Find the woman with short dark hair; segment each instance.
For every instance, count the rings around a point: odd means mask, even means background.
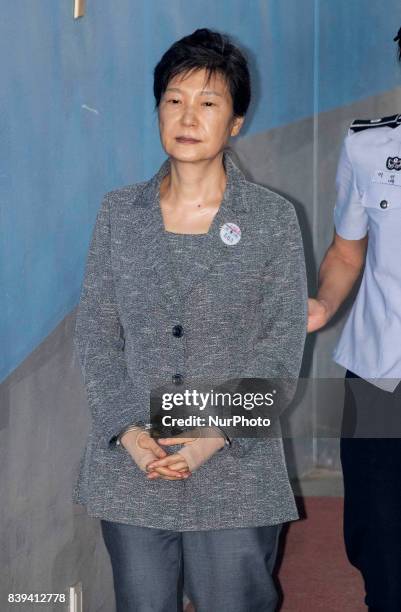
[[[214,383],[237,379],[245,389],[249,380],[286,380],[298,377],[306,331],[306,284],[302,243],[294,207],[281,196],[247,180],[226,151],[229,139],[240,132],[250,100],[250,79],[245,55],[224,35],[203,28],[173,44],[155,68],[154,89],[161,141],[168,158],[152,179],[106,193],[99,211],[88,255],[74,338],[86,385],[93,423],[75,492],[75,501],[87,505],[88,515],[101,518],[102,533],[111,559],[118,612],[171,612],[181,609],[183,587],[199,612],[273,612],[278,599],[272,576],[281,524],[298,518],[279,435],[252,437],[209,421],[196,430],[184,427],[183,434],[157,438],[155,422],[150,417],[150,393],[158,386],[169,383],[178,394],[201,379]],[[186,402],[184,412],[200,413]]]
[[[232,112],[235,117],[245,117],[251,98],[251,82],[247,62],[242,52],[232,43],[228,37],[218,32],[214,32],[207,29],[198,29],[192,34],[174,43],[165,53],[154,69],[154,93],[156,108],[160,106],[161,99],[171,80],[176,76],[185,74],[192,70],[198,70],[205,69],[209,78],[217,73],[221,74],[226,80],[232,100]]]

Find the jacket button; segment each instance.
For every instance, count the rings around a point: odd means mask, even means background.
[[[172,329],[172,333],[174,337],[181,337],[183,334],[183,329],[181,325],[174,325]]]
[[[182,384],[183,380],[183,376],[181,374],[177,373],[177,374],[172,375],[172,381],[173,383],[179,385],[177,384]]]
[[[386,209],[388,207],[388,203],[387,200],[383,200],[380,202],[380,206],[382,209]]]

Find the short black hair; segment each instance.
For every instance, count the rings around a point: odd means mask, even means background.
[[[201,28],[175,42],[164,54],[154,69],[154,84],[153,88],[157,109],[171,79],[179,74],[201,69],[207,69],[207,82],[213,74],[219,73],[225,78],[232,98],[234,115],[242,117],[246,114],[251,98],[251,90],[250,75],[246,58],[241,50],[233,44],[227,35],[205,28]]]

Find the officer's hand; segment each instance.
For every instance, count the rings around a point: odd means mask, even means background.
[[[148,464],[157,459],[161,459],[167,456],[166,452],[149,434],[146,430],[140,429],[132,430],[124,434],[121,438],[121,443],[126,449],[140,469],[145,472],[148,472]],[[170,467],[165,469],[164,474],[169,479],[182,479],[183,475],[177,470],[175,470]]]
[[[309,333],[317,330],[325,326],[329,320],[329,313],[328,308],[326,304],[323,300],[319,300],[311,298],[308,301],[308,323],[307,330]]]

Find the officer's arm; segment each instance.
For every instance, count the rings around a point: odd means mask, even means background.
[[[320,266],[318,291],[316,299],[310,299],[308,306],[308,331],[312,332],[324,326],[332,317],[349,294],[358,278],[364,265],[365,258],[368,241],[368,235],[358,240],[348,240],[343,238],[335,232],[332,243],[328,249]]]

